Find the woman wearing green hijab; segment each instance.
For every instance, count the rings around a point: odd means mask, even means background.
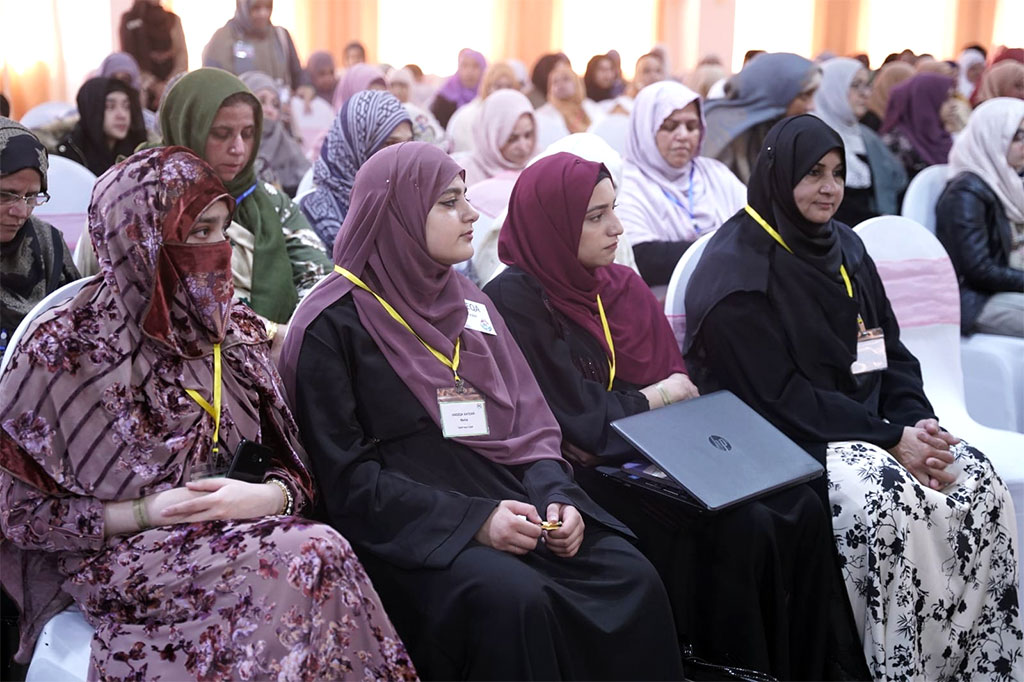
[[[192,150],[210,164],[237,202],[237,207],[227,232],[233,246],[232,266],[236,296],[268,321],[268,333],[273,339],[278,323],[287,324],[298,301],[333,267],[323,244],[292,200],[271,185],[257,181],[255,167],[262,131],[262,109],[256,97],[236,76],[217,68],[201,68],[184,76],[167,91],[159,113],[164,146],[182,145]],[[76,263],[85,275],[95,271],[89,265],[94,259],[91,253],[76,253]]]
[[[164,144],[185,146],[193,150],[211,165],[237,202],[233,225],[228,232],[235,248],[233,262],[236,288],[258,314],[273,322],[287,323],[298,301],[333,267],[322,243],[292,200],[271,185],[257,181],[254,168],[262,132],[262,109],[256,97],[236,76],[216,68],[202,68],[184,76],[168,93],[160,111],[160,121]]]

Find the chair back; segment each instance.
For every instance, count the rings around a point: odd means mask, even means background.
[[[703,252],[714,233],[712,232],[699,237],[684,253],[678,262],[669,281],[665,295],[664,310],[679,346],[681,350],[685,339],[686,329],[685,296],[688,283],[698,263]]]
[[[957,280],[946,252],[934,235],[916,221],[900,216],[881,216],[863,222],[855,229],[875,263],[900,328],[902,342],[920,362],[925,392],[939,416],[966,414],[960,346],[959,295]]]
[[[47,175],[48,191],[51,197],[50,201],[34,209],[33,215],[51,224],[61,231],[68,246],[74,250],[81,235],[87,226],[89,205],[93,188],[97,178],[93,173],[83,166],[62,156],[50,155]]]
[[[32,129],[46,126],[60,119],[74,114],[77,110],[76,105],[68,102],[56,101],[51,101],[42,103],[30,109],[21,117],[20,122],[26,127]]]
[[[597,135],[607,142],[611,147],[621,155],[625,154],[627,141],[630,129],[630,117],[622,114],[611,114],[594,123],[588,131]]]
[[[312,165],[303,176],[301,179],[296,191],[295,199],[296,201],[302,196],[314,190],[315,187],[313,179],[314,173],[314,169]]]
[[[48,310],[74,297],[86,283],[90,282],[93,278],[83,278],[69,283],[52,292],[33,307],[29,314],[24,317],[10,338],[6,350],[0,363],[0,378],[2,378],[22,338],[35,319]]]
[[[901,211],[901,215],[915,221],[923,226],[931,233],[935,233],[936,225],[935,206],[947,182],[948,164],[937,164],[926,168],[917,174],[910,183],[905,193]]]

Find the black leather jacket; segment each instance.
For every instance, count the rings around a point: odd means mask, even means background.
[[[1011,226],[999,199],[983,179],[971,172],[962,172],[947,184],[936,205],[936,234],[951,258],[960,286],[962,331],[969,334],[981,309],[992,294],[1005,291],[1024,292],[1024,271],[1008,267],[1008,256],[1012,243]]]

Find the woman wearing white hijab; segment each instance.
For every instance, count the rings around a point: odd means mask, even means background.
[[[627,141],[624,175],[617,212],[633,250],[640,273],[650,286],[667,284],[676,264],[688,246],[703,234],[715,230],[746,203],[746,188],[724,164],[714,159],[699,156],[705,133],[705,123],[699,94],[674,81],[662,81],[646,87],[637,95],[631,117],[631,127]]]
[[[507,174],[515,178],[537,151],[537,127],[533,108],[528,98],[518,90],[502,89],[489,94],[479,105],[479,114],[473,129],[474,147],[473,151],[456,153],[454,157],[466,171],[465,182],[469,186],[502,174]]]
[[[858,120],[866,113],[870,91],[870,74],[860,61],[848,58],[833,58],[822,63],[822,82],[814,97],[815,108],[813,112],[841,136],[845,146],[846,181],[844,198],[834,218],[848,225],[854,226],[867,219],[881,215],[898,214],[900,196],[907,186],[906,172],[898,160],[888,149],[877,134]]]
[[[967,48],[962,51],[957,61],[959,69],[957,92],[968,101],[980,83],[982,75],[985,69],[986,57],[981,51],[975,48]]]
[[[965,333],[978,332],[1024,337],[1024,184],[1020,175],[1024,170],[1024,100],[1001,97],[982,102],[972,113],[967,126],[954,143],[949,156],[949,181],[936,206],[936,234],[945,247],[957,273],[960,286],[962,327]]]

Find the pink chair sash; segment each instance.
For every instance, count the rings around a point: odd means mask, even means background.
[[[954,270],[948,258],[912,259],[896,261],[876,261],[876,266],[885,288],[886,293],[901,328],[918,327],[939,324],[960,324],[960,308],[959,291]]]
[[[82,212],[80,213],[60,213],[36,215],[40,220],[48,223],[62,232],[65,241],[70,249],[74,250],[80,237],[86,226],[88,219],[87,213]]]

